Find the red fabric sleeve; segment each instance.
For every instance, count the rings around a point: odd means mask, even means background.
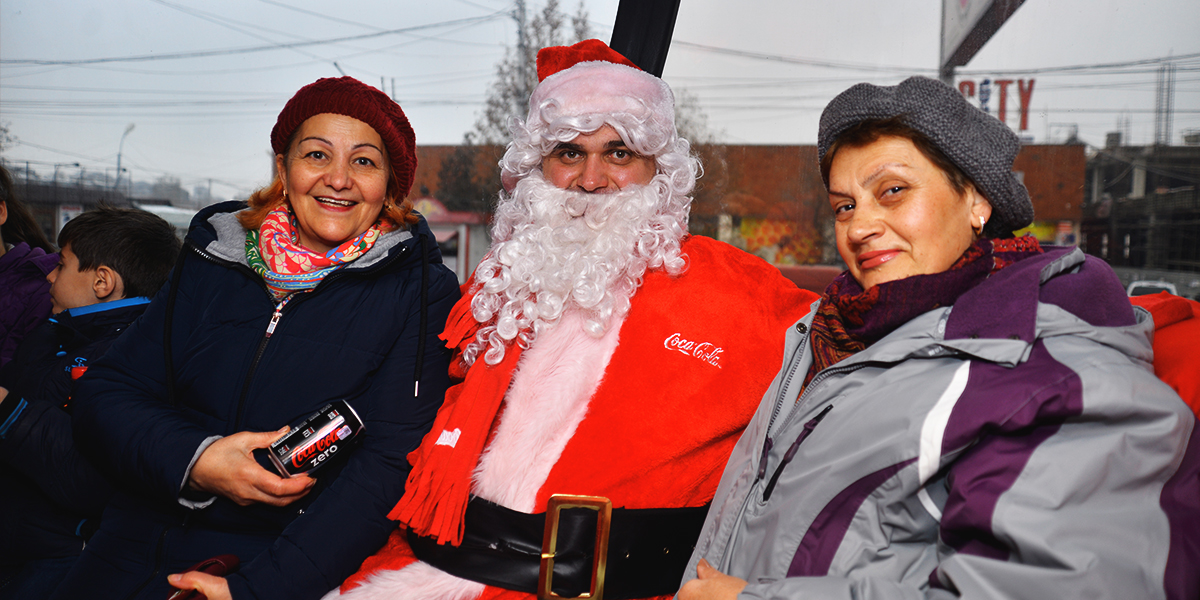
[[[1154,317],[1155,333],[1153,342],[1155,374],[1177,392],[1196,414],[1200,416],[1200,348],[1196,345],[1200,337],[1200,303],[1164,292],[1156,294],[1132,297],[1130,303],[1149,310]]]

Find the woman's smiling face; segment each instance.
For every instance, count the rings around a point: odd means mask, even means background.
[[[325,253],[362,233],[378,220],[385,201],[390,170],[383,141],[377,132],[365,122],[343,115],[323,113],[309,118],[301,124],[286,155],[276,155],[277,165],[287,196],[297,220],[300,244],[311,250]]]
[[[835,228],[838,251],[853,276],[864,289],[914,275],[945,272],[976,239],[974,228],[980,228],[980,217],[990,218],[991,207],[987,200],[970,185],[964,194],[956,193],[944,172],[930,160],[908,138],[884,136],[865,146],[839,148],[831,163],[829,179],[829,200],[836,218]]]

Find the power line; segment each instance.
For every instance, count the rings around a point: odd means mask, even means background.
[[[27,59],[0,59],[0,64],[9,65],[89,65],[109,63],[157,61],[162,60],[175,60],[244,54],[319,45],[323,45],[370,39],[391,35],[468,23],[481,23],[500,17],[507,17],[507,11],[501,11],[487,16],[467,18],[436,23],[322,40],[302,41],[241,48],[117,57],[65,60]]]
[[[380,32],[385,30],[379,27],[345,19],[289,5],[285,3],[272,0],[259,0],[260,2],[299,13],[317,17],[322,19],[372,30]]]
[[[693,48],[715,53],[754,59],[827,68],[856,70],[861,71],[894,73],[899,72],[918,74],[936,74],[938,69],[932,69],[902,66],[885,66],[860,63],[839,62],[738,50],[694,43],[676,39],[671,42],[672,46],[676,45]]]
[[[976,75],[993,74],[1016,75],[1026,75],[1048,73],[1064,73],[1080,71],[1093,71],[1099,69],[1112,69],[1148,65],[1157,65],[1168,62],[1183,61],[1200,58],[1200,52],[1182,55],[1152,58],[1121,62],[1077,65],[1026,69],[1009,69],[1001,71],[996,70],[982,71],[964,71],[956,70],[956,74],[969,74]]]
[[[260,2],[302,14],[316,17],[325,20],[354,26],[379,32],[385,31],[384,28],[338,17],[305,9],[274,0],[259,0]],[[491,47],[493,44],[460,40],[447,40],[441,37],[423,36],[414,36],[417,40],[434,41],[451,41],[455,44]],[[491,8],[478,5],[474,5],[485,10],[492,10]]]
[[[936,73],[937,69],[890,65],[880,65],[832,61],[740,50],[695,43],[676,39],[671,44],[721,54],[770,61],[828,68],[875,72],[921,74]],[[1106,69],[1120,69],[1139,66],[1156,65],[1166,62],[1182,62],[1200,58],[1200,52],[1182,55],[1142,59],[1129,61],[1023,69],[956,70],[956,75],[1026,75],[1051,73],[1059,74]]]

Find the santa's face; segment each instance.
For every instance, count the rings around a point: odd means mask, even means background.
[[[545,179],[560,189],[597,193],[611,193],[625,189],[631,185],[647,185],[656,174],[656,164],[653,158],[640,155],[629,148],[612,126],[606,125],[593,132],[580,134],[571,141],[558,144],[550,154],[543,158],[542,169]]]

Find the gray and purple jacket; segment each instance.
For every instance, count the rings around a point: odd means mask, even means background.
[[[1109,266],[1074,249],[1053,249],[1009,266],[960,297],[953,307],[936,309],[915,318],[865,350],[817,374],[797,399],[811,361],[807,337],[811,314],[793,326],[786,343],[784,363],[729,461],[683,582],[695,577],[695,564],[702,557],[723,572],[749,581],[740,598],[842,599],[959,598],[1088,598],[1193,600],[1200,596],[1200,434],[1194,433],[1195,417],[1172,390],[1155,378],[1150,365],[1152,324],[1147,312],[1134,313]]]

